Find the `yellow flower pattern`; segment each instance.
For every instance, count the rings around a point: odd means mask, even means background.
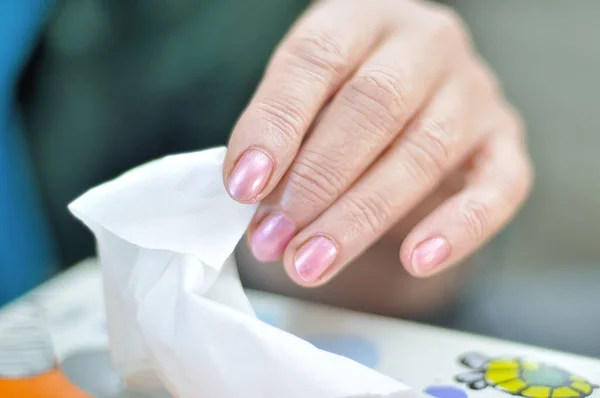
[[[534,361],[528,361],[515,358],[499,359],[490,359],[477,354],[471,354],[461,357],[461,363],[474,370],[456,376],[458,382],[466,383],[470,388],[478,390],[489,386],[513,395],[529,398],[583,398],[589,396],[598,386],[591,383],[585,379],[557,367]]]

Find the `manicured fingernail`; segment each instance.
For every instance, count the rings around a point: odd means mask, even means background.
[[[296,230],[294,223],[286,217],[282,215],[269,215],[263,220],[253,232],[251,236],[251,246],[254,256],[259,260],[265,262],[275,261],[281,257],[287,245],[294,235]]]
[[[412,259],[411,261],[414,272],[420,275],[426,275],[438,266],[448,257],[450,250],[448,243],[445,239],[439,237],[435,237],[424,241],[417,246],[412,255]]]
[[[326,237],[322,236],[317,236],[310,239],[301,246],[298,250],[295,257],[295,267],[298,274],[301,279],[307,282],[315,282],[327,269],[334,262],[337,255],[337,248],[333,241]]]
[[[241,156],[235,166],[228,180],[228,189],[229,193],[234,199],[244,201],[252,201],[260,194],[268,181],[273,169],[273,163],[269,157],[263,152],[255,149],[250,149]]]

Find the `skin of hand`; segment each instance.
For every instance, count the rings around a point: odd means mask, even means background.
[[[533,172],[520,119],[505,99],[495,76],[477,55],[465,26],[452,10],[439,4],[413,0],[324,0],[313,5],[292,28],[273,55],[261,83],[233,131],[224,165],[224,183],[233,198],[244,203],[261,202],[247,235],[253,255],[263,263],[283,259],[285,273],[298,285],[309,288],[326,284],[347,265],[373,254],[383,263],[382,252],[389,253],[386,267],[404,267],[404,272],[421,278],[438,274],[474,252],[512,218],[529,193]],[[376,272],[371,260],[365,271]]]
[[[470,261],[463,261],[460,267],[452,267],[443,272],[427,278],[414,278],[398,263],[398,250],[399,244],[418,222],[452,195],[461,189],[463,182],[458,172],[445,180],[443,184],[407,216],[400,221],[384,236],[358,257],[335,278],[324,284],[308,289],[293,282],[286,273],[282,264],[264,263],[257,260],[250,249],[248,240],[242,240],[236,251],[236,258],[242,280],[247,287],[335,306],[388,316],[406,318],[427,322],[445,319],[449,310],[451,317],[456,306],[460,301],[469,281],[476,276],[476,257]]]

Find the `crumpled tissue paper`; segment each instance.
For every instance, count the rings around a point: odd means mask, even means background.
[[[344,357],[323,351],[303,340],[257,319],[242,288],[232,253],[250,221],[256,206],[237,203],[228,196],[222,181],[222,167],[226,149],[222,147],[166,157],[138,167],[113,180],[92,189],[71,203],[69,209],[95,234],[102,269],[112,360],[130,387],[159,392],[162,387],[175,398],[298,398],[409,397],[421,394],[397,381]]]

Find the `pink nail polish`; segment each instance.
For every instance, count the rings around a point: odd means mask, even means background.
[[[281,257],[287,245],[294,235],[296,230],[294,223],[283,215],[269,215],[263,220],[253,232],[251,238],[251,246],[254,256],[259,260],[265,262],[275,261]]]
[[[228,189],[229,193],[234,199],[244,201],[252,201],[260,194],[268,181],[273,169],[273,164],[270,158],[264,152],[254,149],[249,149],[239,159],[234,168],[228,180]]]
[[[420,275],[426,275],[439,265],[449,256],[450,250],[448,243],[445,239],[439,237],[435,237],[424,241],[417,246],[412,255],[412,259],[411,261],[414,272]]]
[[[314,282],[326,271],[328,267],[332,265],[336,258],[337,254],[337,248],[333,241],[326,237],[322,236],[315,236],[303,244],[298,250],[295,257],[295,267],[298,274],[301,279],[307,282]]]

